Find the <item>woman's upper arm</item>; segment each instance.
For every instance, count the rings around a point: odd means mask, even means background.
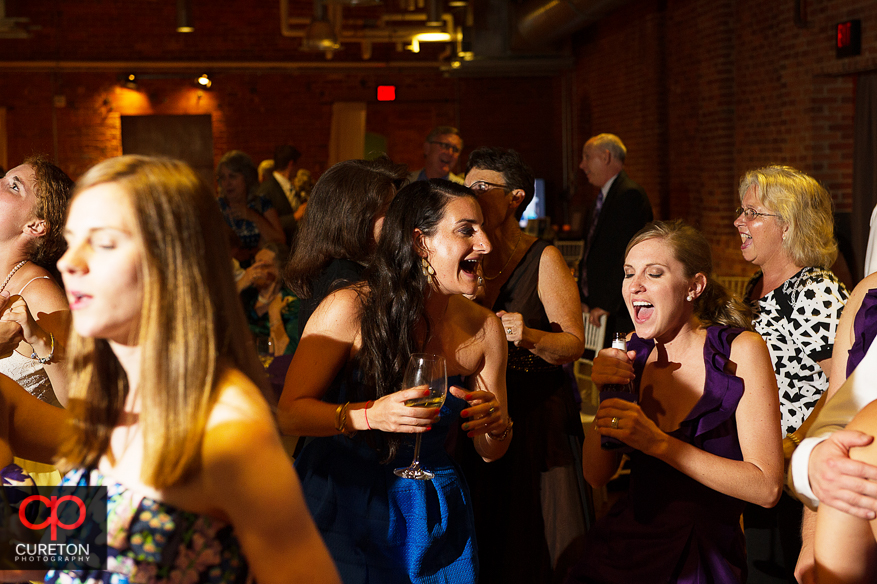
[[[204,443],[204,476],[210,505],[220,508],[231,522],[256,581],[263,583],[310,582],[340,582],[329,554],[308,512],[299,482],[268,415],[259,423],[248,421],[234,421],[223,423],[208,430]]]
[[[736,375],[744,381],[744,391],[736,411],[739,439],[744,460],[755,464],[764,471],[775,473],[781,481],[783,470],[782,436],[778,389],[775,375],[766,343],[758,334],[750,332],[743,332],[734,340],[731,350],[731,360],[737,364]]]
[[[494,315],[485,310],[486,316],[482,330],[484,340],[483,365],[480,370],[470,377],[469,389],[476,389],[488,391],[494,394],[503,408],[507,411],[506,374],[508,347],[502,327],[501,321]]]
[[[538,288],[538,293],[554,332],[563,332],[571,334],[584,343],[584,331],[580,298],[575,281],[560,251],[555,246],[547,246],[540,257]]]
[[[358,333],[359,313],[359,298],[357,293],[350,289],[342,289],[331,294],[322,301],[308,321],[298,345],[286,375],[283,391],[278,404],[280,410],[286,409],[295,400],[305,398],[320,399],[331,384],[336,375],[350,358],[355,337]]]

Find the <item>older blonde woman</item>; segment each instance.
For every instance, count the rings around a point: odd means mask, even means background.
[[[827,389],[834,341],[840,317],[848,295],[847,290],[829,270],[837,255],[830,195],[815,179],[793,168],[782,166],[772,166],[747,172],[738,186],[741,203],[734,224],[742,239],[741,251],[745,259],[760,268],[747,287],[746,297],[754,310],[754,327],[767,341],[778,383],[784,438],[784,454],[787,461],[821,407],[820,398]],[[793,581],[793,571],[801,545],[800,534],[801,504],[785,493],[776,509],[763,511],[749,506],[745,516],[750,571],[777,582]],[[776,564],[765,571],[782,570],[782,579],[773,580],[761,569],[768,563]],[[775,556],[772,542],[778,537],[782,547],[782,557]]]

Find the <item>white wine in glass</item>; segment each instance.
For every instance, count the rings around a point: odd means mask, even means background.
[[[403,381],[403,389],[408,389],[416,387],[423,387],[429,390],[431,395],[405,401],[405,406],[413,407],[440,408],[444,403],[447,392],[447,376],[445,359],[441,356],[432,354],[416,353],[411,355]],[[400,477],[418,480],[430,480],[434,477],[434,473],[421,467],[419,460],[422,433],[417,433],[415,441],[414,459],[409,467],[396,469],[395,474]]]

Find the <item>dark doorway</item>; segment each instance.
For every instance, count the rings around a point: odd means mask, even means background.
[[[188,163],[210,185],[214,185],[213,146],[211,116],[207,115],[167,115],[121,116],[122,154],[160,155],[179,159]]]

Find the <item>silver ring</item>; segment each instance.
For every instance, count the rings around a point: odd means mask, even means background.
[[[618,417],[613,417],[611,420],[611,427],[614,429],[618,429],[618,425],[619,419]]]
[[[507,334],[510,335],[512,334],[512,329],[511,327],[507,327],[506,330]]]

